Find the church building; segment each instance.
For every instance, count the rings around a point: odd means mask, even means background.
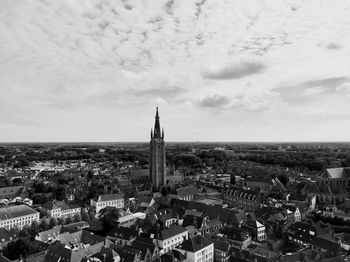
[[[166,161],[165,150],[164,133],[163,129],[161,133],[159,117],[158,108],[157,106],[156,113],[154,130],[151,130],[150,153],[150,162],[149,160],[150,165],[149,169],[150,173],[150,178],[152,185],[153,189],[158,189],[162,186],[166,184]]]

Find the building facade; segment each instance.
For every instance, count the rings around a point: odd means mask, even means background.
[[[1,208],[0,209],[0,228],[4,228],[8,230],[16,227],[20,229],[21,229],[26,225],[31,225],[34,220],[38,221],[39,219],[39,215],[40,213],[38,212],[26,205],[18,205],[16,206],[12,206]]]
[[[120,209],[124,208],[124,199],[122,194],[112,194],[108,195],[100,195],[96,201],[92,199],[91,198],[90,205],[96,209],[96,214],[99,214],[100,210],[101,210],[108,206],[113,207],[117,207],[115,208]]]
[[[202,236],[198,235],[194,237],[187,240],[181,245],[179,246],[178,250],[183,253],[186,254],[188,262],[213,262],[214,260],[214,244],[206,238]]]
[[[151,183],[153,188],[157,189],[162,186],[166,184],[166,165],[165,150],[164,133],[163,129],[161,133],[158,110],[158,106],[156,112],[156,113],[154,130],[151,130],[150,153],[150,166],[149,170],[150,174],[149,173]]]

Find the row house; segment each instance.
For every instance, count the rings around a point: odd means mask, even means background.
[[[260,207],[262,202],[262,196],[260,192],[234,187],[233,187],[224,191],[223,196],[223,200],[224,204],[235,207],[235,206],[249,210],[254,210]]]

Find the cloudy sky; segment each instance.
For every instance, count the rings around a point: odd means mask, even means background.
[[[32,141],[147,141],[154,122],[155,107],[159,105],[161,121],[167,141],[350,141],[350,0],[287,0],[124,0],[0,0],[0,142]]]

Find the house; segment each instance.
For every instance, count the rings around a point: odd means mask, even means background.
[[[139,236],[132,242],[131,247],[133,248],[141,251],[141,255],[140,260],[143,261],[149,261],[156,258],[160,253],[160,251],[156,242],[152,237],[147,237],[147,238],[143,236]]]
[[[121,261],[121,258],[117,252],[110,248],[106,247],[102,247],[100,251],[100,252],[97,253],[88,258],[85,258],[80,261],[83,262],[92,262],[97,261],[110,262]]]
[[[284,212],[288,222],[300,222],[302,218],[300,210],[297,206],[291,205],[284,205]]]
[[[260,241],[258,242],[266,241],[266,229],[264,225],[262,224],[257,220],[254,220],[253,219],[246,221],[246,222],[244,226],[250,234],[255,241]]]
[[[260,192],[245,189],[236,187],[231,187],[223,192],[223,202],[228,205],[234,207],[236,206],[243,209],[250,210],[254,210],[260,207],[262,202],[262,196]]]
[[[160,253],[163,254],[173,249],[188,239],[188,231],[184,228],[182,226],[174,225],[169,228],[161,231],[159,234],[157,241],[158,246],[161,248]]]
[[[210,241],[214,243],[214,261],[217,262],[227,262],[229,259],[231,254],[230,249],[231,251],[231,246],[229,242],[226,238],[215,236],[210,237],[212,238],[208,238]]]
[[[235,228],[237,227],[227,227],[222,229],[221,228],[220,232],[223,236],[227,238],[229,242],[233,244],[243,250],[244,249],[245,249],[252,243],[252,239],[251,236],[247,230],[241,227]]]
[[[63,201],[60,201],[54,200],[52,201],[46,202],[42,207],[42,209],[41,209],[43,213],[50,217],[56,218],[62,218],[73,217],[76,215],[80,215],[81,213],[81,208],[79,205],[75,204],[67,204]]]
[[[114,244],[110,244],[110,248],[115,251],[119,255],[121,259],[120,261],[129,262],[137,262],[141,261],[141,258],[142,254],[140,250],[132,248],[131,246],[123,246]]]
[[[16,227],[20,229],[21,229],[26,225],[31,225],[33,221],[37,220],[38,222],[39,218],[39,212],[36,211],[30,207],[26,205],[17,205],[15,206],[9,206],[1,208],[0,209],[0,228],[10,229]]]
[[[98,200],[91,199],[90,202],[91,206],[95,208],[96,212],[96,214],[99,214],[100,210],[108,206],[114,207],[118,209],[120,209],[124,208],[124,199],[122,194],[111,194],[109,195],[101,195],[96,199]]]
[[[40,232],[36,235],[35,239],[44,243],[52,243],[56,240],[57,236],[61,233],[62,226],[60,225],[58,225],[52,228],[52,229]]]
[[[112,241],[118,245],[123,245],[121,246],[127,245],[131,245],[132,241],[135,240],[138,234],[138,233],[136,230],[136,229],[125,227],[120,227],[114,229],[108,233],[107,238]]]
[[[213,262],[214,260],[214,246],[213,242],[202,236],[198,235],[187,240],[183,243],[177,248],[181,253],[186,255],[187,257],[187,261],[190,262]]]
[[[209,219],[209,217],[205,216],[201,213],[198,215],[192,212],[192,214],[188,214],[183,217],[183,219],[182,226],[185,227],[193,225],[198,231],[200,234],[204,236],[211,233],[216,232],[222,227],[222,225],[221,221],[217,218]]]
[[[163,226],[168,227],[169,227],[177,222],[177,218],[174,217],[173,212],[172,212],[169,210],[162,210],[155,212],[155,214],[154,215],[157,220],[160,221]]]
[[[337,233],[339,234],[335,234],[334,236],[338,241],[339,242],[341,247],[346,250],[349,251],[350,249],[350,234],[348,233]]]

